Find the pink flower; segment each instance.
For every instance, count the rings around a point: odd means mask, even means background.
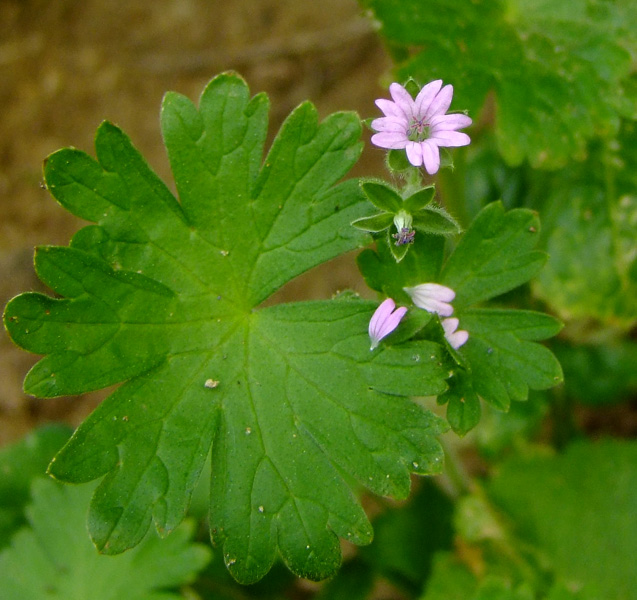
[[[440,164],[439,147],[455,147],[468,145],[470,140],[469,136],[456,130],[472,125],[472,120],[464,114],[445,114],[451,103],[454,88],[450,85],[442,86],[442,80],[436,80],[425,85],[414,100],[406,89],[398,83],[391,83],[389,90],[393,100],[379,99],[375,102],[385,116],[372,121],[371,126],[377,133],[372,136],[371,142],[380,147],[390,149],[405,149],[409,162],[416,167],[423,165],[428,173],[432,175],[438,171]]]
[[[395,310],[395,302],[390,298],[387,299],[381,303],[374,313],[369,324],[369,335],[371,342],[370,350],[374,350],[379,344],[380,340],[388,335],[395,330],[407,311],[407,307],[401,307]]]
[[[436,313],[442,316],[447,317],[453,315],[453,308],[450,303],[455,297],[455,293],[452,289],[442,285],[434,283],[425,283],[412,287],[407,287],[403,288],[410,296],[416,306],[429,312]]]
[[[461,346],[466,343],[469,337],[469,333],[464,330],[457,330],[460,321],[456,318],[448,318],[441,321],[444,332],[445,338],[454,349],[457,349]]]

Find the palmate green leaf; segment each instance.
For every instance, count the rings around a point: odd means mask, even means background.
[[[404,397],[413,394],[438,394],[446,389],[443,349],[433,342],[416,341],[369,351],[367,324],[377,304],[356,299],[311,302],[264,308],[258,306],[285,282],[320,263],[367,243],[370,238],[349,225],[369,209],[357,181],[338,182],[360,155],[360,122],[355,114],[337,113],[318,123],[314,106],[305,102],[288,117],[262,163],[267,124],[267,98],[260,94],[251,99],[245,82],[234,73],[216,77],[204,90],[198,109],[182,95],[167,94],[162,109],[162,128],[180,199],[176,200],[119,129],[105,122],[96,137],[97,161],[76,149],[61,150],[47,159],[46,182],[54,197],[74,214],[98,223],[78,231],[69,248],[39,248],[35,269],[60,299],[29,293],[15,298],[5,310],[5,324],[14,341],[30,351],[46,355],[27,376],[26,391],[43,396],[69,394],[124,382],[80,427],[49,468],[52,474],[63,481],[84,482],[105,476],[94,494],[89,513],[89,533],[101,552],[118,553],[140,542],[152,521],[163,536],[182,520],[206,457],[212,448],[210,531],[234,577],[241,582],[255,582],[267,572],[279,554],[296,574],[319,580],[333,573],[341,561],[338,535],[360,544],[371,541],[371,526],[349,486],[354,480],[376,493],[406,497],[412,473],[439,473],[443,456],[434,435],[445,429],[444,422]]]
[[[526,158],[535,167],[556,168],[585,153],[587,140],[596,135],[609,135],[617,130],[619,115],[634,116],[636,99],[633,86],[627,85],[631,69],[631,53],[635,49],[634,32],[624,18],[626,13],[634,13],[620,1],[584,0],[557,2],[542,0],[498,0],[487,2],[434,0],[426,3],[416,0],[361,0],[362,4],[373,11],[397,63],[397,78],[401,81],[413,76],[422,84],[437,78],[455,85],[454,105],[477,116],[489,92],[495,92],[497,138],[500,151],[509,164],[519,164]]]
[[[2,582],[2,597],[13,600],[39,600],[46,598],[65,600],[84,600],[88,598],[96,600],[169,600],[181,598],[181,594],[168,591],[192,580],[210,559],[210,550],[203,545],[190,543],[195,525],[188,520],[168,539],[160,540],[156,533],[150,532],[138,548],[117,557],[110,557],[99,554],[86,535],[86,510],[94,487],[61,486],[47,478],[36,478],[32,486],[33,502],[27,510],[30,528],[24,528],[13,537],[11,545],[0,554],[0,578]]]

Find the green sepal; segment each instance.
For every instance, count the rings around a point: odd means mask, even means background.
[[[413,215],[417,212],[423,209],[433,200],[435,193],[435,186],[432,185],[419,190],[404,200],[403,205],[403,209],[407,212]]]
[[[364,231],[375,233],[381,232],[391,226],[393,222],[393,214],[386,212],[370,216],[357,219],[351,223],[352,226]]]
[[[403,86],[410,95],[415,99],[415,98],[421,90],[421,86],[416,82],[416,80],[410,77]]]
[[[395,172],[403,172],[413,167],[406,156],[406,151],[402,149],[391,149],[387,152],[386,159],[386,165],[389,170]]]
[[[397,263],[401,262],[409,250],[409,249],[412,244],[406,244],[396,245],[392,237],[392,234],[388,230],[387,237],[387,243],[390,249],[392,255]]]
[[[412,227],[421,232],[439,235],[451,235],[460,233],[462,230],[459,224],[444,209],[437,207],[427,207],[413,216]]]
[[[371,203],[379,209],[386,212],[395,213],[403,208],[403,203],[402,198],[398,192],[391,187],[383,183],[374,181],[363,181],[361,185],[362,190]]]

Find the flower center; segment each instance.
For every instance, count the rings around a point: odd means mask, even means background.
[[[404,226],[398,233],[391,235],[396,240],[395,245],[398,246],[414,243],[415,231]]]
[[[418,142],[422,142],[430,137],[430,128],[429,124],[425,122],[421,119],[412,118],[409,125],[407,132],[407,136],[410,141]]]

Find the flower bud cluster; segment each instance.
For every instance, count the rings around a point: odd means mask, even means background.
[[[455,293],[451,288],[435,283],[426,283],[415,286],[403,288],[409,295],[417,307],[439,315],[444,318],[441,322],[446,340],[456,350],[468,341],[469,333],[464,330],[458,330],[459,322],[458,318],[449,318],[453,313],[453,307],[451,303],[455,297]],[[376,310],[369,323],[369,335],[371,342],[370,350],[374,350],[379,344],[381,340],[395,330],[407,311],[405,307],[395,308],[395,301],[388,297]]]
[[[429,312],[438,314],[442,317],[450,317],[453,313],[453,307],[451,303],[455,297],[455,293],[451,288],[435,283],[425,283],[412,287],[407,287],[403,288],[410,296],[416,306]],[[441,323],[445,333],[445,337],[451,346],[456,349],[465,344],[469,336],[468,332],[464,330],[458,330],[459,320],[456,318],[444,318]]]

